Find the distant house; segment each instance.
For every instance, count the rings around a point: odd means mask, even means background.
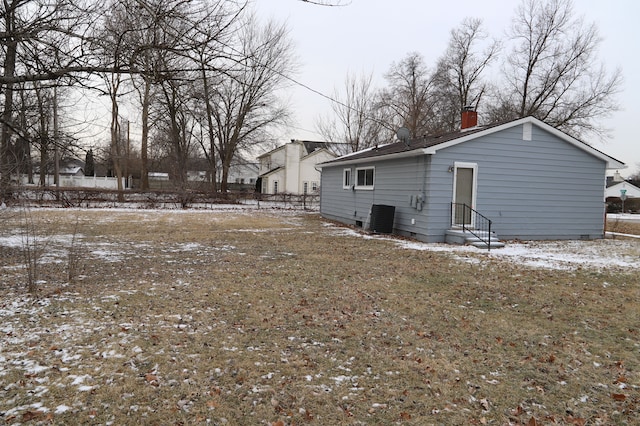
[[[58,174],[61,176],[84,176],[84,169],[85,165],[83,161],[78,159],[69,158],[65,158],[59,160],[58,167]],[[53,175],[55,171],[55,167],[52,161],[45,169],[47,173]],[[34,168],[34,173],[40,173],[40,166],[36,165]]]
[[[564,133],[532,117],[486,126],[478,126],[476,111],[464,111],[462,123],[466,126],[458,132],[398,142],[365,150],[322,163],[321,216],[348,224],[370,228],[372,220],[371,213],[384,214],[390,222],[390,232],[428,242],[444,242],[461,227],[475,229],[486,218],[492,221],[492,229],[502,239],[540,240],[545,239],[585,239],[602,238],[604,234],[604,191],[606,170],[625,167],[623,163]],[[392,213],[380,210],[380,206],[392,207]]]
[[[84,163],[72,160],[60,165],[59,172],[59,176],[84,176]]]
[[[328,149],[329,143],[308,141],[292,140],[291,142],[259,156],[259,184],[257,188],[261,193],[270,194],[282,193],[299,194],[305,194],[318,193],[320,186],[320,172],[316,164],[328,161],[337,157]]]
[[[605,199],[612,198],[620,198],[623,194],[627,198],[640,198],[640,188],[630,183],[631,182],[622,181],[620,182],[614,183],[606,188],[605,193]]]
[[[259,175],[259,167],[257,163],[247,161],[242,158],[239,158],[232,163],[229,170],[228,183],[233,187],[245,187],[254,189]],[[221,175],[217,177],[221,180]]]
[[[258,175],[258,165],[245,159],[242,155],[236,154],[231,162],[227,178],[227,185],[232,188],[236,189],[243,188],[254,188]],[[209,166],[207,160],[193,161],[190,167],[193,169],[187,172],[187,180],[193,182],[211,182]],[[216,181],[219,187],[222,180],[222,167],[218,158],[216,170]]]

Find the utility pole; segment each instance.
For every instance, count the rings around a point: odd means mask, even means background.
[[[54,182],[56,186],[56,200],[59,200],[59,189],[60,185],[59,178],[59,139],[58,116],[57,86],[54,86],[53,107],[53,121],[54,157]]]
[[[126,149],[126,156],[124,166],[124,170],[125,188],[130,188],[129,175],[128,167],[130,151],[130,123],[128,119],[127,122],[127,126]]]

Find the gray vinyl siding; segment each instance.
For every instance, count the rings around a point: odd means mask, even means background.
[[[522,141],[522,125],[489,136],[453,146],[438,152],[433,159],[433,187],[442,186],[443,190],[432,193],[431,217],[441,217],[448,213],[453,183],[453,173],[441,173],[456,161],[478,163],[477,210],[492,220],[494,229],[501,239],[564,239],[599,238],[603,237],[604,212],[603,193],[604,187],[605,165],[603,161],[533,125],[532,141]]]
[[[367,225],[371,204],[386,204],[396,206],[394,232],[428,242],[442,242],[451,222],[450,216],[454,174],[448,170],[456,162],[476,163],[478,168],[476,209],[493,221],[493,228],[501,239],[563,239],[602,238],[604,222],[604,187],[605,165],[604,161],[534,125],[531,141],[522,140],[523,128],[521,125],[438,150],[435,154],[392,160],[380,160],[348,166],[340,165],[322,168],[321,215],[349,224],[359,221]],[[374,191],[342,189],[343,168],[350,167],[355,180],[355,168],[375,166],[375,187]],[[424,194],[425,201],[421,212],[409,205],[410,195]]]
[[[410,197],[425,193],[425,162],[429,159],[425,156],[416,156],[409,159],[382,161],[346,166],[324,167],[322,171],[321,194],[321,214],[325,217],[353,225],[359,220],[365,228],[369,223],[370,208],[374,204],[391,205],[395,206],[394,225],[394,232],[416,237],[422,239],[418,234],[422,234],[427,227],[425,210],[420,211],[410,206]],[[352,169],[352,178],[356,178],[356,168],[375,167],[374,190],[354,189],[342,189],[343,169],[348,168]],[[411,225],[411,219],[415,219],[415,224]]]

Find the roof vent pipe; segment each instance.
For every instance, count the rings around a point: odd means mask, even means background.
[[[473,106],[465,106],[462,112],[461,119],[461,130],[472,128],[477,126],[477,113]]]

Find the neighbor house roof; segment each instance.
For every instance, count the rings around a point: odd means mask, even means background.
[[[279,171],[284,170],[284,167],[280,166],[266,172],[259,175],[259,177],[264,177],[275,173]]]
[[[610,197],[619,197],[622,195],[621,190],[624,190],[627,198],[640,198],[640,188],[627,181],[622,181],[610,186],[605,189],[605,198]]]
[[[290,143],[296,143],[302,145],[305,151],[302,155],[305,156],[310,154],[322,148],[327,149],[331,144],[331,142],[311,141],[300,140],[292,139]],[[284,149],[288,144],[284,144],[265,153],[264,153],[257,157],[259,159],[270,155],[277,151]]]
[[[459,131],[444,134],[413,139],[406,142],[402,141],[370,148],[350,154],[319,164],[319,167],[347,164],[355,164],[376,160],[400,158],[421,155],[435,154],[439,150],[527,123],[533,124],[553,134],[559,138],[577,147],[606,162],[608,169],[618,169],[626,167],[624,163],[557,129],[533,117],[526,117],[520,119],[483,126],[479,126]]]

